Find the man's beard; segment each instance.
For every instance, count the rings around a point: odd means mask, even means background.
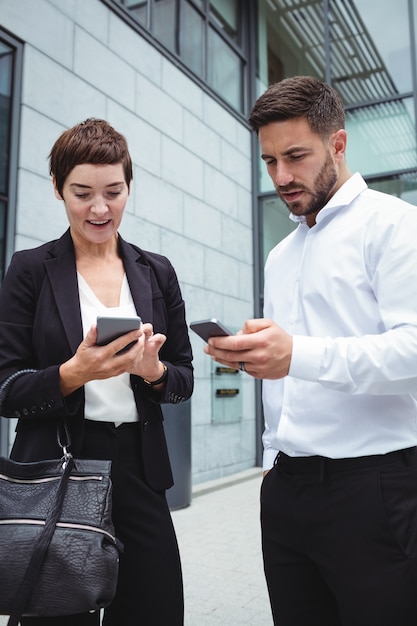
[[[311,188],[299,185],[295,182],[283,187],[279,187],[277,190],[279,196],[285,203],[291,212],[295,215],[310,215],[319,212],[331,197],[331,193],[337,181],[337,173],[329,153],[327,153],[326,159]],[[306,205],[300,202],[287,203],[280,192],[286,192],[292,189],[303,190],[311,195],[311,199]]]

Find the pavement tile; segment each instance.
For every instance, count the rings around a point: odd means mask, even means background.
[[[183,567],[185,602],[185,626],[272,626],[272,619],[263,571],[259,516],[259,496],[261,481],[261,472],[259,468],[239,483],[222,486],[218,485],[213,490],[193,497],[190,507],[171,512],[177,534]]]

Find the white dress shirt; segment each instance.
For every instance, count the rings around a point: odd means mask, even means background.
[[[138,421],[138,415],[133,393],[130,383],[130,376],[127,372],[108,379],[88,381],[84,386],[85,392],[85,419],[97,421],[114,422],[118,427],[122,423]],[[98,299],[81,274],[77,273],[84,339],[92,324],[96,323],[97,316],[136,316],[136,312],[126,275],[123,279],[120,296],[120,307],[107,307]]]
[[[417,445],[417,208],[395,197],[370,190],[361,176],[355,173],[337,192],[319,213],[312,229],[303,223],[271,251],[265,265],[265,317],[270,318],[294,337],[293,350],[289,375],[282,380],[264,380],[263,398],[266,427],[263,436],[265,469],[270,468],[278,451],[294,456],[322,455],[333,458],[353,457],[384,453]]]

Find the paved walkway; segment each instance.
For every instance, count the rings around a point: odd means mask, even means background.
[[[199,485],[194,489],[191,506],[172,512],[182,558],[185,593],[185,626],[273,626],[262,566],[259,519],[259,492],[261,481],[261,470],[257,468],[221,480]],[[7,619],[0,616],[0,626],[6,626]]]
[[[195,490],[191,506],[172,513],[182,558],[185,592],[185,626],[273,626],[263,571],[260,540],[259,511],[259,493],[262,471],[258,468],[229,478],[231,485],[221,481],[205,483]]]

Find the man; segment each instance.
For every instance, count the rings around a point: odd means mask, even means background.
[[[265,319],[248,320],[236,336],[210,339],[205,351],[226,366],[245,368],[248,373],[263,380],[265,477],[262,485],[261,512],[264,564],[275,625],[285,626],[416,626],[417,618],[417,209],[401,200],[369,189],[359,173],[351,174],[344,159],[347,140],[343,102],[333,88],[311,77],[297,76],[271,86],[256,102],[249,121],[258,136],[263,160],[280,198],[285,202],[299,227],[271,251],[265,267]]]

